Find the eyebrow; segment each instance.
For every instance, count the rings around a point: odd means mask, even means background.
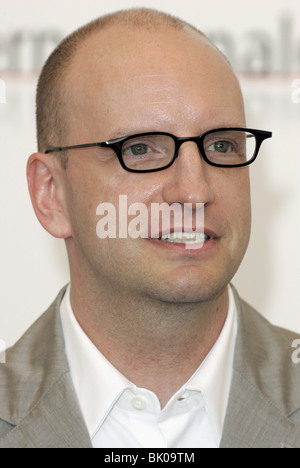
[[[146,127],[141,128],[137,129],[136,127],[129,129],[130,128],[125,129],[125,127],[123,128],[120,127],[113,131],[113,133],[104,141],[110,141],[129,136],[131,135],[147,133],[152,132],[158,132],[162,131],[161,129],[157,129]]]
[[[124,127],[119,127],[113,131],[105,141],[111,141],[115,140],[132,135],[136,135],[145,133],[158,132],[163,132],[172,133],[169,129],[165,130],[161,128],[151,127],[142,127],[137,129],[137,127],[128,128]],[[229,128],[245,127],[241,123],[237,124],[233,122],[231,124],[227,123],[226,125],[211,126],[208,128],[204,128],[195,135],[192,136],[198,136],[214,128],[226,128],[231,129]],[[176,135],[179,136],[181,135]]]

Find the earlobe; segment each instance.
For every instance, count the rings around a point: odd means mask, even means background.
[[[64,191],[63,182],[61,174],[63,169],[61,168],[60,163],[53,158],[53,156],[41,153],[35,153],[30,156],[27,165],[27,177],[29,190],[34,210],[37,217],[42,226],[53,236],[59,238],[67,238],[72,236],[71,224],[69,220],[64,201]]]

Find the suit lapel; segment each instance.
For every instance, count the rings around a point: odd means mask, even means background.
[[[300,381],[300,368],[293,364],[291,358],[291,345],[295,334],[275,328],[247,304],[240,300],[235,290],[234,291],[238,313],[238,331],[231,388],[221,444],[221,448],[263,448],[300,447],[300,427],[287,417],[300,409],[300,398],[298,382]]]
[[[68,363],[65,355],[63,334],[60,319],[60,305],[65,291],[65,287],[59,294],[57,299],[49,309],[26,333],[13,348],[7,351],[7,363],[0,366],[0,420],[7,430],[0,439],[0,448],[40,448],[91,447],[91,442],[77,399],[70,374]]]
[[[235,371],[234,372],[231,391],[221,444],[220,448],[268,448],[299,447],[300,435],[300,428],[288,419],[271,401],[264,397],[258,389],[246,380],[244,376]]]
[[[70,374],[66,374],[59,379],[24,420],[10,432],[0,440],[0,448],[92,448],[91,441],[75,396],[71,379]]]

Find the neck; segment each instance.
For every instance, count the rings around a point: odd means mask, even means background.
[[[153,391],[159,399],[163,408],[169,399],[183,384],[187,382],[203,361],[216,341],[223,327],[228,311],[228,293],[227,288],[210,302],[186,304],[167,303],[143,297],[123,297],[122,292],[116,292],[111,296],[93,288],[84,290],[81,283],[80,289],[72,280],[71,297],[71,302],[74,313],[80,325],[94,344],[109,361],[124,375],[137,386]]]

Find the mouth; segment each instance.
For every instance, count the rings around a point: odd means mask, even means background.
[[[196,245],[203,244],[211,239],[209,235],[202,232],[188,232],[176,231],[174,232],[165,234],[158,238],[158,240],[163,242],[170,243],[190,245]]]

